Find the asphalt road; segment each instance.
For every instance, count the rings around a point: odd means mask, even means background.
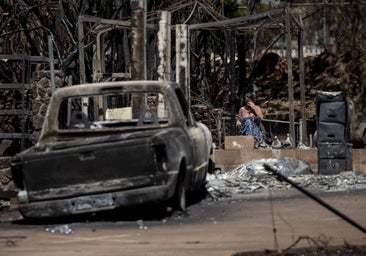
[[[123,211],[110,215],[99,215],[86,219],[53,220],[48,222],[31,223],[22,221],[0,223],[0,256],[21,256],[25,255],[46,256],[53,256],[76,255],[80,256],[99,255],[131,255],[178,256],[207,255],[214,256],[233,255],[253,251],[262,252],[267,249],[278,251],[282,251],[291,246],[300,247],[345,245],[349,244],[358,246],[366,244],[366,234],[297,190],[292,189],[288,191],[267,191],[259,194],[243,195],[233,198],[218,200],[206,199],[188,208],[188,214],[174,213],[170,216],[162,216],[152,212],[149,208],[142,209],[142,212]],[[366,190],[324,193],[319,197],[362,227],[366,226]],[[69,230],[70,234],[62,233]],[[295,244],[299,238],[300,242]]]

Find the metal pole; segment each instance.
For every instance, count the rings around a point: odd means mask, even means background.
[[[48,37],[48,45],[49,57],[50,71],[51,89],[52,94],[54,93],[55,89],[55,75],[54,62],[53,45],[53,38],[50,34]]]
[[[79,59],[79,64],[80,80],[80,84],[82,84],[86,82],[85,65],[84,46],[84,35],[83,20],[82,16],[79,16],[78,21],[78,41]]]
[[[285,176],[278,172],[278,170],[273,166],[269,164],[265,163],[262,165],[265,167],[266,171],[268,171],[274,174],[279,177],[280,180],[284,180],[295,188],[320,204],[326,208],[352,225],[364,233],[366,233],[366,229],[362,226],[351,219],[347,216],[340,212],[336,209],[324,201],[320,198],[311,193],[305,189],[301,187],[294,182],[289,179]]]
[[[326,5],[323,8],[323,15],[322,19],[323,25],[323,39],[324,47],[327,47],[328,42],[327,37],[327,26],[326,21],[327,9],[328,9]]]
[[[306,116],[305,95],[305,90],[304,73],[304,69],[303,48],[303,29],[301,26],[299,29],[299,37],[298,41],[299,48],[298,46],[299,60],[299,77],[300,83],[301,103],[301,114],[302,122],[300,128],[302,136],[300,141],[306,145],[308,145],[307,134],[307,120]],[[302,19],[300,15],[299,18],[299,22],[302,26]]]
[[[236,83],[235,60],[235,54],[236,46],[235,48],[236,43],[235,36],[236,38],[235,32],[234,30],[230,30],[226,35],[226,39],[229,44],[229,50],[230,62],[229,69],[230,85],[230,89],[231,97],[230,95],[231,109],[231,123],[233,124],[232,129],[232,134],[236,134],[236,124],[235,126],[236,118],[236,110],[235,103],[236,97],[235,99]],[[227,57],[224,61],[226,62]]]
[[[289,13],[290,15],[290,8],[288,4],[286,8],[285,6],[285,18],[286,40],[286,52],[287,56],[288,72],[288,90],[289,112],[289,132],[291,140],[294,142],[294,147],[296,143],[294,139],[295,139],[294,115],[294,99],[293,95],[294,93],[293,86],[293,82],[292,61],[292,57],[291,36],[291,31]]]
[[[146,31],[147,23],[147,1],[143,0],[140,0],[140,3],[139,3],[143,10],[142,18],[143,18],[143,57],[143,64],[144,62],[143,71],[143,79],[146,80],[147,78],[147,51],[146,47],[147,43],[147,29]]]
[[[80,80],[80,84],[82,84],[86,83],[85,64],[84,45],[84,30],[83,26],[84,26],[83,20],[81,16],[79,16],[78,21],[78,39],[79,59],[79,64]],[[88,102],[87,98],[83,97],[82,100],[82,105],[81,107],[83,112],[87,115],[88,115]]]

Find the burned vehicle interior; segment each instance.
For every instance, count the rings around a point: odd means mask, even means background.
[[[141,127],[147,125],[150,127],[163,125],[168,123],[169,119],[165,97],[162,93],[147,93],[124,91],[111,91],[102,91],[102,93],[97,95],[91,95],[79,97],[72,97],[63,99],[60,105],[58,116],[58,128],[60,132],[64,133],[82,131],[95,131],[132,128]]]

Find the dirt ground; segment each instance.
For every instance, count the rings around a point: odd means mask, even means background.
[[[170,216],[160,216],[148,208],[138,209],[139,211],[124,210],[108,214],[102,214],[80,218],[34,222],[17,221],[0,223],[0,255],[12,256],[39,255],[55,256],[76,255],[82,256],[97,255],[149,255],[160,256],[175,255],[179,256],[204,255],[216,256],[229,255],[233,256],[270,255],[366,255],[366,250],[361,246],[366,245],[366,234],[317,203],[299,192],[292,190],[267,192],[257,194],[243,195],[233,198],[218,200],[207,198],[199,203],[189,206],[187,214],[174,213]],[[366,226],[366,190],[359,191],[335,192],[321,194],[322,199],[362,226]],[[311,253],[294,254],[302,247],[310,248]]]

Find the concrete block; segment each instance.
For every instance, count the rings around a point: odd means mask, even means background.
[[[272,154],[271,150],[267,150],[265,149],[261,150],[255,149],[253,150],[247,149],[245,150],[241,150],[240,152],[241,156],[240,158],[242,162],[241,164],[244,164],[253,160],[259,160],[263,159],[272,158]]]
[[[272,149],[271,152],[271,157],[274,158],[286,157],[297,158],[297,153],[295,149]]]
[[[10,205],[13,206],[18,206],[19,205],[19,201],[17,197],[11,197],[10,200]]]
[[[254,137],[252,136],[225,136],[224,148],[227,150],[236,149],[254,149]]]
[[[316,149],[297,149],[297,159],[302,160],[306,162],[311,166],[313,165],[317,165],[318,163],[318,150]]]
[[[215,164],[218,165],[238,165],[242,164],[243,161],[242,161],[240,153],[240,150],[215,150],[214,154],[215,160]]]
[[[364,149],[354,149],[352,150],[353,160],[353,168],[361,172],[362,173],[366,173],[366,159],[365,154],[366,156],[366,150]]]

